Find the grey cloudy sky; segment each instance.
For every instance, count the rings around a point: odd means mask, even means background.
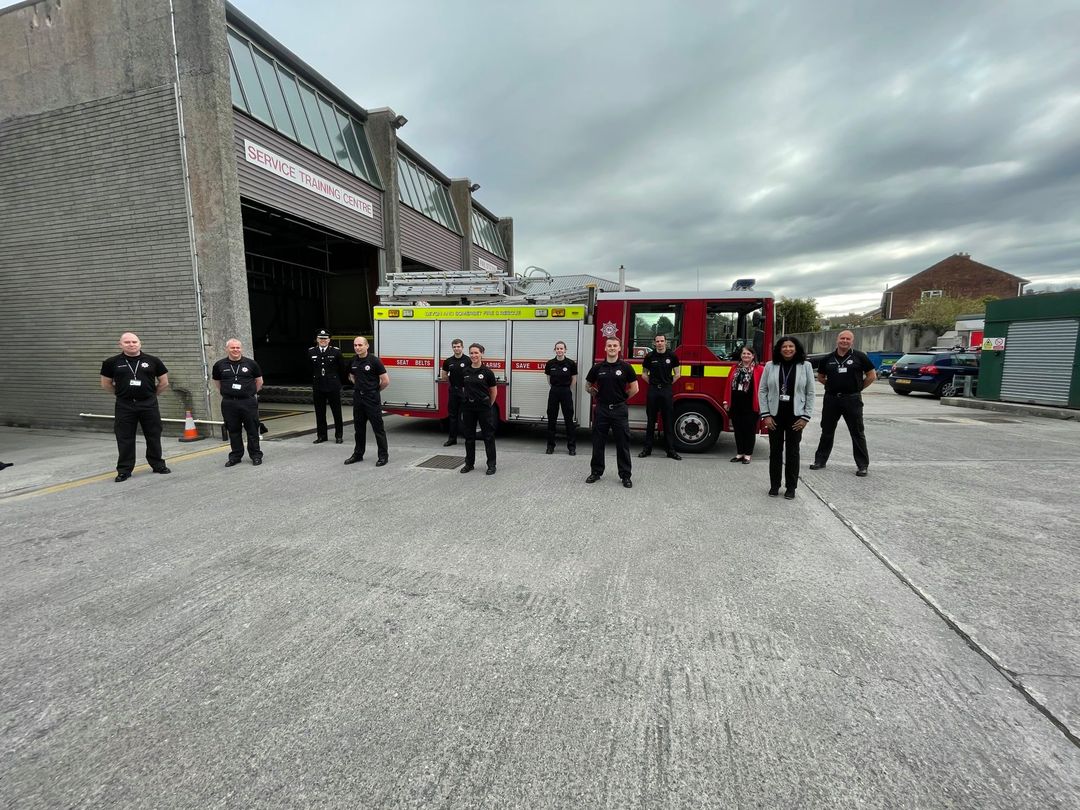
[[[879,302],[881,290],[958,251],[1044,286],[1080,283],[1080,3],[1075,1],[997,2],[993,0],[742,2],[510,2],[237,0],[236,6],[364,107],[390,106],[410,119],[400,136],[447,174],[483,184],[476,198],[496,214],[514,217],[516,269],[536,264],[557,275],[585,272],[613,278],[624,263],[629,283],[647,289],[726,289],[736,277],[756,277],[759,288],[790,296],[814,296],[825,313],[869,310]]]

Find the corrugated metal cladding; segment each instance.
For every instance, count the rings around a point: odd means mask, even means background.
[[[1001,388],[1001,400],[1053,405],[1068,405],[1080,320],[1057,320],[1050,321],[1016,322],[1009,325],[1006,339]]]
[[[234,139],[241,195],[306,220],[379,247],[384,246],[382,217],[383,193],[353,175],[342,170],[234,109]],[[244,154],[245,138],[297,164],[370,202],[373,208],[373,216],[369,217],[349,209],[301,186],[279,177],[262,167],[248,162]]]
[[[101,360],[116,353],[121,332],[139,333],[145,351],[164,360],[173,386],[160,399],[163,416],[182,417],[185,405],[181,388],[191,392],[197,414],[204,415],[204,380],[175,95],[172,84],[0,123],[0,337],[0,342],[11,348],[0,365],[0,418],[4,423],[112,428],[108,420],[80,421],[79,411],[112,413],[113,397],[99,387]],[[62,365],[62,383],[55,370],[47,372],[43,362]]]
[[[505,274],[507,269],[507,260],[495,255],[474,243],[473,246],[473,270],[477,270],[483,272],[488,272],[490,268],[482,268],[479,261],[482,257],[486,262],[495,266],[499,274]]]
[[[399,208],[401,255],[443,271],[460,271],[462,267],[462,237],[402,203]]]

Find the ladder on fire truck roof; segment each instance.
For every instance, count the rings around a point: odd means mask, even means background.
[[[444,271],[426,272],[404,272],[388,274],[386,284],[379,286],[376,291],[382,304],[417,304],[421,301],[428,305],[459,304],[465,301],[472,304],[551,303],[584,303],[590,294],[588,285],[546,293],[539,291],[528,293],[530,278],[511,277],[482,272]]]

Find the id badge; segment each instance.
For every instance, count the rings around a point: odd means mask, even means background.
[[[129,382],[129,386],[134,387],[141,387],[142,383],[142,381],[137,379],[133,379]]]
[[[838,369],[838,373],[846,373],[848,372],[848,368],[846,366],[842,366]]]
[[[238,383],[233,383],[231,386],[233,390],[240,390],[242,389],[242,385]]]
[[[791,396],[787,394],[781,394],[779,398],[781,402],[787,402],[791,401]]]

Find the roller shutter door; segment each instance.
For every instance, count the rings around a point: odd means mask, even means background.
[[[1033,321],[1012,323],[1007,331],[1001,390],[1001,399],[1007,401],[1067,406],[1075,357],[1080,320],[1056,320],[1051,321]]]

